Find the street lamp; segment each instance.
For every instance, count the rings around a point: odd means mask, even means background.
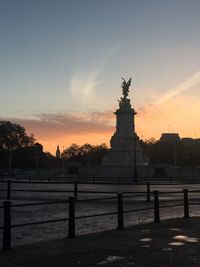
[[[36,163],[35,161],[36,165],[36,173],[38,177],[39,175],[39,168],[38,170],[39,162],[39,150],[38,145],[34,146],[36,147]]]
[[[13,149],[10,145],[8,148],[8,154],[9,166],[9,170],[8,172],[9,174],[10,179],[12,175],[12,163]]]
[[[136,156],[137,158],[136,147],[136,134],[135,132],[134,141],[134,181],[137,182],[138,175],[137,172],[137,160]]]
[[[64,145],[63,147],[62,160],[62,165],[63,177],[65,176],[65,170],[64,157]]]
[[[8,145],[7,148],[8,146],[8,157],[9,163],[8,161],[9,165],[8,163],[9,167],[8,165],[9,170],[8,173],[9,171],[9,176],[11,179],[12,175],[12,163],[13,155],[13,151],[15,144],[17,131],[16,130],[12,130],[10,133]]]
[[[177,165],[177,150],[176,143],[174,143],[174,167],[178,166]]]

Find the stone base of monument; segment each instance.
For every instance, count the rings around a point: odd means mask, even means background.
[[[146,159],[145,161],[145,157],[141,149],[136,150],[136,152],[132,151],[134,150],[124,149],[110,149],[104,158],[102,164],[103,162],[103,166],[114,166],[112,167],[119,166],[134,166],[136,162],[137,167],[138,166],[147,166],[148,164],[148,160]]]
[[[115,182],[117,178],[130,178],[130,180],[133,180],[134,176],[134,172],[135,170],[134,166],[124,166],[120,165],[116,166],[104,166],[100,165],[102,166],[83,166],[80,170],[80,176],[87,177],[104,178],[106,181],[107,177],[110,182],[110,178],[114,178]],[[154,170],[151,166],[137,165],[137,171],[138,181],[144,181],[145,178],[152,177],[154,174]]]
[[[129,166],[119,165],[117,166],[102,166],[102,168],[98,170],[99,177],[118,178],[116,177],[123,178],[130,178],[130,180],[136,178],[134,174],[135,170],[134,166]],[[145,177],[149,177],[151,173],[151,171],[149,167],[147,166],[138,165],[137,168],[137,180],[139,181],[141,177],[143,181]],[[152,169],[152,173],[153,175],[153,171]]]

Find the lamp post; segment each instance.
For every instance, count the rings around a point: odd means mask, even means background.
[[[12,167],[13,153],[13,149],[15,148],[16,140],[16,136],[17,132],[16,130],[12,130],[9,135],[9,141],[7,145],[8,151],[8,168],[9,176],[11,179],[12,175]]]
[[[177,165],[177,150],[176,143],[174,143],[174,167],[178,166]]]
[[[62,166],[63,178],[65,175],[65,167],[64,164],[65,166],[64,161],[64,145],[63,147],[62,160]]]
[[[134,141],[134,181],[137,182],[138,175],[137,172],[137,160],[136,156],[137,158],[136,147],[136,134],[135,132]]]
[[[12,176],[12,162],[13,150],[11,146],[9,146],[8,149],[8,155],[9,165],[9,169],[8,174],[9,172],[9,178],[13,177]]]
[[[39,175],[39,168],[38,170],[39,162],[39,149],[37,145],[36,146],[36,173],[38,177]]]

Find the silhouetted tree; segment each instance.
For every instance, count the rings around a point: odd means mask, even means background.
[[[17,149],[23,147],[30,146],[34,144],[35,140],[33,135],[27,135],[27,134],[24,127],[23,127],[18,124],[12,123],[9,121],[0,121],[0,150],[9,149]]]
[[[10,176],[11,174],[12,163],[13,155],[13,151],[25,147],[31,146],[33,145],[35,140],[32,134],[30,135],[27,134],[24,127],[23,127],[18,124],[12,123],[9,121],[0,121],[0,147],[1,157],[4,159],[2,163],[5,164],[6,158],[7,156],[8,161],[8,165]]]
[[[166,164],[176,166],[174,165],[183,166],[193,166],[200,165],[200,142],[198,139],[187,143],[182,140],[174,141],[160,141],[145,140],[143,146],[149,155],[150,163],[153,164]]]
[[[95,146],[87,143],[79,147],[77,144],[72,144],[71,146],[64,150],[62,154],[62,158],[67,161],[75,161],[79,162],[83,164],[93,164],[91,165],[101,164],[103,158],[108,148],[107,147],[105,144],[97,145]]]

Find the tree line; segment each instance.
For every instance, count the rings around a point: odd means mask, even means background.
[[[19,168],[23,169],[30,168],[43,168],[60,167],[69,162],[78,162],[84,165],[100,165],[104,156],[107,152],[108,148],[105,144],[97,145],[85,144],[81,146],[73,144],[62,152],[60,160],[48,152],[44,152],[42,144],[38,143],[33,134],[27,135],[25,128],[18,124],[12,123],[9,121],[0,121],[0,169],[4,169]],[[181,140],[174,142],[170,141],[166,142],[151,139],[146,141],[140,140],[140,143],[151,164],[165,164],[177,166],[195,166],[200,165],[200,141],[199,139],[188,142]]]
[[[27,135],[25,128],[18,124],[12,123],[9,121],[0,121],[0,169],[6,169],[19,168],[23,169],[32,168],[30,169],[59,167],[63,166],[63,162],[65,163],[74,161],[78,162],[82,164],[92,164],[96,165],[101,164],[102,159],[108,149],[105,144],[99,145],[93,146],[95,145],[85,144],[79,147],[77,144],[73,144],[62,152],[60,160],[53,155],[48,152],[43,152],[43,147],[35,138],[33,134]]]
[[[39,166],[44,167],[51,166],[52,161],[54,161],[54,157],[49,153],[44,153],[42,144],[38,143],[35,138],[33,134],[27,135],[25,128],[18,124],[12,123],[9,121],[0,121],[0,168],[3,169],[7,168],[7,169],[16,168],[38,168]]]
[[[150,163],[154,165],[159,164],[165,164],[173,166],[196,166],[200,165],[200,139],[193,139],[191,138],[188,142],[183,139],[182,139],[175,141],[167,140],[169,141],[163,141],[159,140],[157,141],[152,138],[152,139],[145,141],[145,142],[141,140],[141,144],[145,152],[149,159]]]

